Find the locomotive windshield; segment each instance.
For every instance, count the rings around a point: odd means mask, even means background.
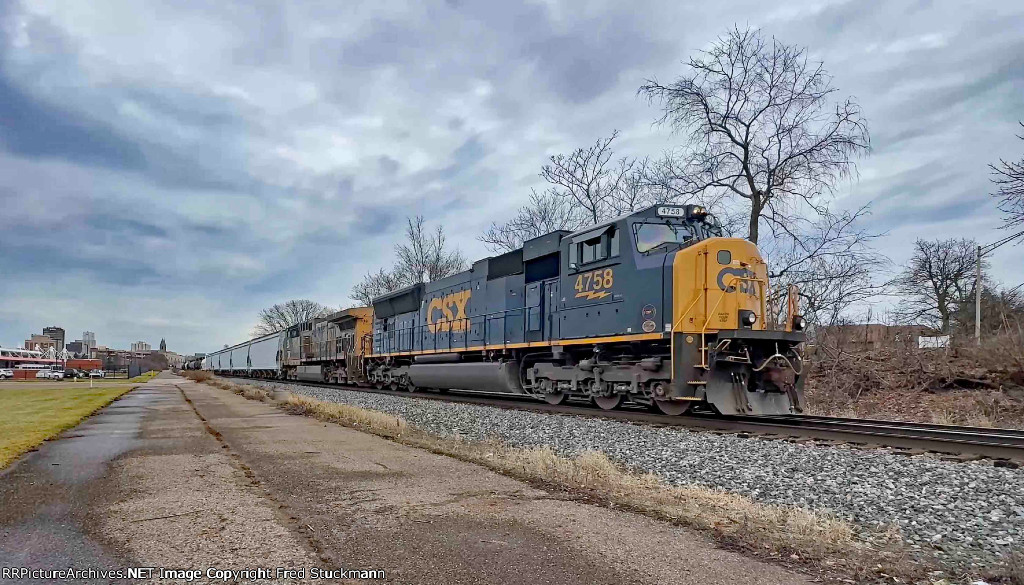
[[[691,243],[711,237],[721,236],[722,232],[718,220],[708,214],[702,221],[689,221],[685,223],[655,222],[635,223],[633,227],[637,251],[641,253],[647,253],[663,247],[666,252],[673,244],[683,248]]]
[[[634,228],[637,252],[646,253],[669,244],[676,244],[685,245],[693,239],[693,235],[687,226],[683,225],[664,223],[635,223]]]

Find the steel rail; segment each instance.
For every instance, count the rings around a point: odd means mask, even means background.
[[[934,453],[957,456],[962,459],[983,458],[1024,462],[1024,431],[1019,430],[945,425],[874,419],[857,419],[808,415],[720,415],[705,413],[674,416],[651,413],[641,407],[625,407],[615,410],[602,410],[592,405],[578,402],[558,405],[523,400],[524,395],[459,391],[455,393],[413,392],[349,385],[301,381],[262,380],[266,382],[359,391],[410,398],[487,406],[552,414],[592,417],[663,427],[677,427],[715,432],[752,435],[767,439],[808,439],[872,447],[885,447],[897,449],[907,454]],[[231,377],[248,381],[253,378]]]

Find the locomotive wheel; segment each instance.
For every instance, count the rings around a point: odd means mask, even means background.
[[[687,412],[691,405],[691,401],[683,401],[657,400],[657,399],[652,401],[651,409],[655,412],[671,416],[676,416],[681,415]]]
[[[593,399],[594,403],[604,410],[612,410],[619,407],[623,400],[623,395],[617,393],[609,396],[594,396]]]
[[[554,405],[558,405],[564,402],[567,396],[566,392],[551,392],[543,395],[543,399],[549,404]]]

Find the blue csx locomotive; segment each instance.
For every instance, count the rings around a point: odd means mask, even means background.
[[[694,405],[726,414],[788,414],[802,411],[804,321],[791,305],[784,330],[769,330],[767,268],[755,245],[744,239],[724,238],[716,221],[702,207],[659,205],[575,232],[558,231],[527,241],[521,249],[474,263],[471,269],[434,282],[416,285],[376,298],[371,308],[352,309],[296,326],[277,335],[246,343],[277,347],[273,367],[253,368],[250,357],[238,357],[242,373],[296,379],[371,384],[411,390],[431,388],[494,391],[527,395],[557,404],[571,397],[588,399],[608,410],[627,401],[647,405],[668,414],[682,414]],[[237,372],[234,356],[245,344],[209,355],[207,369]],[[224,368],[225,351],[230,365]]]

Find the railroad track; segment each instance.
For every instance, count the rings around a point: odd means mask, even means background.
[[[522,396],[465,392],[452,393],[410,392],[323,383],[287,381],[287,384],[361,391],[412,398],[470,404],[554,414],[603,418],[659,426],[678,427],[759,437],[769,439],[812,440],[869,447],[888,447],[905,454],[936,453],[953,456],[959,460],[986,458],[995,459],[997,465],[1016,466],[1024,462],[1024,431],[1019,430],[956,426],[909,422],[800,415],[776,416],[723,416],[711,414],[691,414],[683,416],[670,416],[652,413],[637,407],[626,407],[608,412],[589,404],[574,402],[558,405],[523,400]]]

